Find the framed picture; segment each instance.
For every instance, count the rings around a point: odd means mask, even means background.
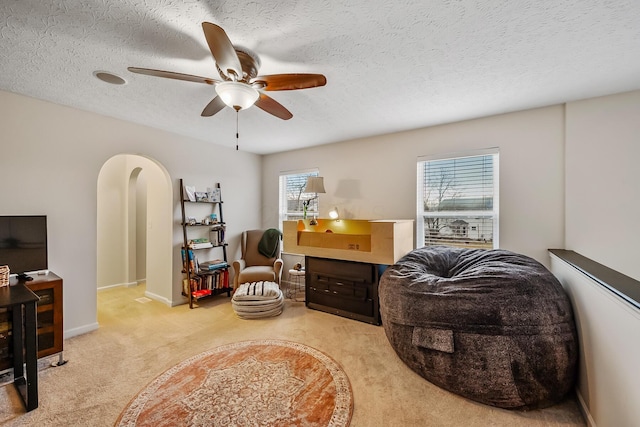
[[[207,191],[208,197],[208,201],[213,202],[220,202],[221,200],[221,195],[220,188],[208,188]]]
[[[209,201],[209,198],[207,193],[205,192],[195,192],[195,198],[197,202],[202,202]]]

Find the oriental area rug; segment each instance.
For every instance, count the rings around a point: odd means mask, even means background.
[[[265,426],[321,426],[342,427],[350,424],[353,407],[353,398],[350,382],[344,371],[332,358],[317,350],[299,343],[277,340],[252,340],[225,345],[189,358],[160,375],[135,396],[119,417],[115,426]]]

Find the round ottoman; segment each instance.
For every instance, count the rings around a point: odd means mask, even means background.
[[[529,257],[504,250],[463,249],[444,247],[424,247],[412,251],[384,271],[379,284],[380,311],[385,332],[393,348],[406,365],[430,382],[457,394],[485,404],[508,409],[529,409],[549,406],[561,400],[574,385],[577,365],[577,338],[570,302],[558,280],[542,265]]]
[[[269,281],[258,281],[256,282],[249,282],[241,284],[235,291],[231,300],[232,307],[237,316],[243,319],[255,319],[276,316],[283,312],[284,302],[284,297],[277,283]]]

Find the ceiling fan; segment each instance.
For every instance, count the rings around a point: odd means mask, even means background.
[[[128,67],[128,70],[134,73],[214,85],[217,94],[202,111],[201,116],[205,117],[212,116],[227,106],[239,111],[248,108],[254,104],[259,108],[283,120],[289,120],[293,115],[286,108],[272,98],[261,91],[272,91],[295,90],[323,86],[327,83],[325,76],[321,74],[307,74],[303,73],[281,74],[258,76],[258,70],[261,64],[258,56],[248,49],[233,45],[225,32],[220,26],[204,21],[202,25],[207,42],[216,64],[221,80],[174,72],[134,67]]]

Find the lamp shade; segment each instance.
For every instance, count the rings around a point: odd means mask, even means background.
[[[259,97],[259,92],[247,84],[231,81],[216,84],[215,89],[218,95],[226,105],[237,110],[246,109],[253,105]]]
[[[304,191],[306,193],[326,193],[323,182],[323,177],[308,177],[306,183]]]

